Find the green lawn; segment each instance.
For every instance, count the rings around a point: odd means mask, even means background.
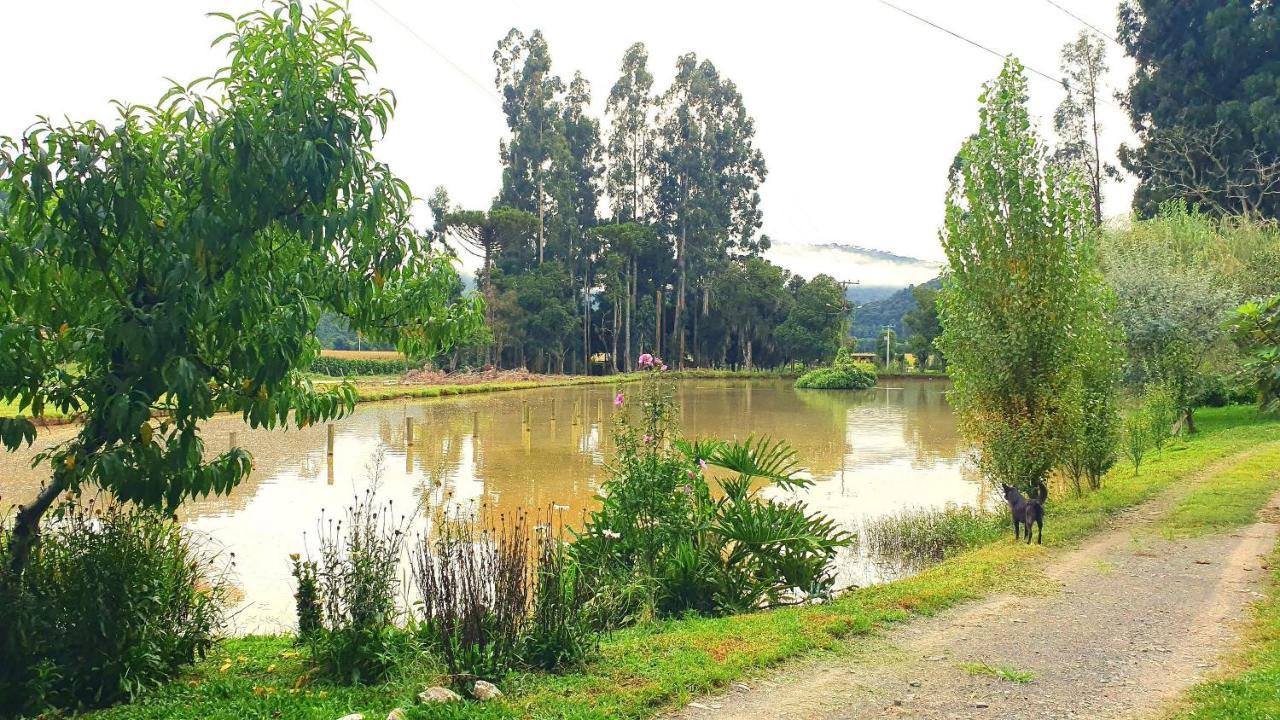
[[[956,556],[909,579],[847,593],[831,605],[757,613],[723,618],[694,618],[661,622],[623,630],[604,640],[598,657],[581,670],[560,675],[516,673],[501,684],[508,695],[504,702],[425,708],[411,705],[416,691],[441,680],[427,660],[405,670],[401,678],[383,685],[352,688],[307,681],[303,662],[288,637],[255,637],[232,640],[182,678],[136,703],[90,714],[98,720],[129,720],[145,718],[309,718],[333,720],[349,712],[362,711],[369,720],[381,720],[394,707],[406,707],[409,718],[562,718],[566,720],[651,717],[660,710],[749,675],[782,660],[819,651],[845,652],[851,647],[843,639],[882,626],[932,612],[999,590],[1021,590],[1035,585],[1045,548],[1001,540]],[[1143,502],[1176,482],[1190,481],[1210,463],[1280,439],[1280,423],[1261,418],[1253,409],[1236,407],[1198,412],[1202,432],[1181,447],[1154,454],[1136,478],[1128,466],[1117,467],[1108,476],[1102,490],[1082,498],[1050,502],[1045,540],[1047,546],[1072,544],[1096,529],[1114,512]],[[1272,618],[1272,637],[1280,639],[1280,610]],[[1269,657],[1280,662],[1280,642]]]

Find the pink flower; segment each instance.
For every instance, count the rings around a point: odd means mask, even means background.
[[[621,407],[624,401],[624,397],[623,393],[617,393],[614,400],[615,407]]]
[[[664,371],[668,370],[668,366],[666,364],[662,364],[660,369],[663,371]]]
[[[649,367],[653,365],[654,359],[652,355],[648,353],[644,353],[639,356],[638,361],[638,366],[643,368],[644,367]]]
[[[686,472],[688,473],[687,474],[690,479],[694,479],[695,475],[694,471],[690,470]]]
[[[651,435],[647,434],[643,436],[642,440],[644,444],[648,444],[652,442],[653,438]]]
[[[705,460],[700,458],[699,458],[697,462],[700,468],[701,469],[705,471],[707,464]]]

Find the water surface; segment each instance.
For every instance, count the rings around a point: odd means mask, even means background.
[[[366,404],[335,425],[335,453],[326,455],[326,427],[279,431],[251,431],[237,418],[221,416],[206,423],[203,432],[209,450],[222,450],[234,441],[255,457],[255,472],[230,496],[189,502],[179,515],[188,526],[235,557],[234,576],[245,597],[235,621],[238,631],[290,628],[293,615],[288,553],[314,550],[319,517],[335,517],[378,476],[379,493],[399,513],[474,503],[486,503],[499,512],[557,506],[570,523],[594,506],[610,455],[614,388],[598,385]],[[727,438],[766,435],[790,441],[815,485],[787,497],[799,497],[854,531],[863,520],[912,507],[980,504],[981,488],[965,462],[965,449],[945,397],[945,380],[894,380],[864,392],[795,390],[789,381],[686,380],[676,383],[683,434]],[[0,501],[6,506],[32,495],[46,473],[28,466],[34,449],[0,458]],[[840,585],[874,583],[892,573],[854,550],[841,559]],[[40,434],[38,448],[67,439],[74,430],[55,427]],[[406,444],[406,419],[412,420],[414,440]],[[520,421],[526,407],[530,418],[527,432]]]

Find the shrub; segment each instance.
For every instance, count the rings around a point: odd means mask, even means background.
[[[342,682],[376,682],[384,679],[410,647],[407,635],[396,625],[401,614],[397,605],[400,589],[399,562],[404,546],[407,517],[394,518],[391,502],[381,505],[375,497],[381,464],[379,459],[374,462],[372,488],[348,506],[345,516],[336,522],[321,516],[318,560],[294,560],[300,638],[307,646],[320,674]]]
[[[1161,451],[1168,440],[1173,437],[1182,415],[1179,405],[1174,395],[1165,385],[1153,385],[1147,388],[1143,401],[1144,409],[1143,415],[1149,423],[1147,438],[1157,451]]]
[[[313,373],[336,377],[382,375],[400,375],[419,366],[406,359],[362,358],[352,358],[325,356],[321,355],[315,359],[308,370]]]
[[[1144,409],[1139,409],[1130,413],[1125,419],[1123,425],[1123,444],[1125,452],[1133,467],[1135,477],[1139,472],[1140,466],[1148,448],[1151,444],[1151,430],[1152,424]]]
[[[21,576],[0,569],[0,707],[0,713],[34,714],[58,708],[84,709],[131,698],[174,677],[183,666],[205,656],[223,625],[227,593],[217,557],[194,547],[186,531],[170,519],[150,512],[75,503],[63,507],[45,526]],[[12,529],[0,522],[0,548],[9,547]]]
[[[841,348],[831,366],[810,371],[798,378],[794,386],[798,388],[823,389],[865,389],[875,386],[877,378],[874,367],[868,364],[856,362],[850,356],[846,348]]]
[[[708,614],[730,613],[796,603],[829,595],[834,582],[832,565],[836,552],[854,539],[821,514],[810,513],[803,503],[785,503],[761,497],[762,487],[803,488],[811,482],[799,476],[795,453],[786,443],[751,439],[729,443],[714,440],[684,441],[673,436],[671,386],[654,370],[641,381],[638,402],[642,414],[637,428],[625,413],[617,413],[615,437],[618,450],[604,485],[600,509],[591,513],[570,549],[597,594],[618,594],[617,587],[639,602],[617,608],[628,614],[643,613],[646,596],[659,615],[676,615],[690,611]],[[719,482],[720,493],[714,495],[705,471],[714,465],[733,474]]]
[[[579,665],[593,652],[598,643],[598,635],[591,622],[589,594],[580,569],[563,538],[551,532],[552,522],[539,526],[545,530],[538,539],[538,552],[532,616],[524,642],[524,660],[529,665],[547,670],[552,670]]]
[[[917,570],[942,560],[955,552],[985,544],[999,537],[1004,528],[1006,516],[974,508],[949,505],[943,508],[914,508],[873,519],[864,524],[860,537],[869,553],[879,561],[902,570]]]
[[[419,592],[417,630],[419,638],[443,660],[454,684],[462,688],[474,680],[500,681],[517,661],[528,618],[529,597],[530,541],[526,517],[521,513],[510,524],[499,518],[497,524],[482,516],[441,517],[436,524],[436,538],[424,537],[411,551],[412,572]]]

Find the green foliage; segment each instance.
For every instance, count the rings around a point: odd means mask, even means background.
[[[395,519],[391,504],[379,505],[374,489],[354,499],[336,524],[322,516],[319,522],[319,549],[316,561],[294,559],[299,632],[319,673],[337,682],[358,683],[383,681],[409,649],[408,639],[396,625],[401,615],[396,605],[400,594],[399,563],[405,540],[406,518]],[[375,466],[373,487],[377,486],[377,470]]]
[[[1116,317],[1124,329],[1126,357],[1125,382],[1135,389],[1157,382],[1170,390],[1186,421],[1192,420],[1191,404],[1203,385],[1210,357],[1229,354],[1222,327],[1231,309],[1240,303],[1242,283],[1254,283],[1246,277],[1264,269],[1267,255],[1255,247],[1266,233],[1240,232],[1200,214],[1189,213],[1183,205],[1169,204],[1152,220],[1137,222],[1106,234],[1100,253],[1106,281],[1117,297]]]
[[[983,88],[979,130],[963,144],[947,199],[943,245],[950,263],[941,294],[942,346],[954,384],[949,396],[964,435],[980,447],[979,466],[986,477],[1029,490],[1043,485],[1050,470],[1061,462],[1077,428],[1081,408],[1083,347],[1080,339],[1100,317],[1104,296],[1094,262],[1093,238],[1087,198],[1077,180],[1051,163],[1033,130],[1026,107],[1026,82],[1021,63],[1009,58],[999,78]]]
[[[85,419],[74,436],[39,455],[53,473],[45,491],[18,514],[15,565],[20,566],[39,518],[59,492],[95,486],[139,505],[172,509],[189,497],[228,493],[251,471],[250,456],[239,448],[205,458],[199,423],[224,410],[242,415],[252,427],[305,426],[330,419],[352,408],[353,389],[315,392],[303,374],[320,349],[312,334],[323,311],[341,314],[369,336],[396,343],[411,356],[433,356],[479,321],[476,300],[460,298],[460,283],[447,257],[433,252],[410,224],[411,191],[371,151],[392,116],[393,99],[387,91],[367,89],[368,37],[353,27],[341,6],[304,8],[297,2],[272,2],[268,7],[231,19],[218,43],[227,49],[227,63],[211,77],[168,90],[154,108],[121,103],[113,123],[39,121],[20,138],[0,138],[0,193],[9,205],[0,222],[0,398],[35,416],[50,408]],[[0,435],[13,450],[30,420],[16,417]]]
[[[1175,434],[1181,416],[1177,402],[1173,394],[1167,387],[1160,385],[1149,386],[1143,396],[1143,416],[1149,424],[1147,436],[1151,444],[1157,452],[1162,451],[1165,445]]]
[[[1280,66],[1273,50],[1280,45],[1280,7],[1271,2],[1214,2],[1207,0],[1127,0],[1120,7],[1119,39],[1137,66],[1125,99],[1141,146],[1121,148],[1121,161],[1139,180],[1133,207],[1145,216],[1155,214],[1164,201],[1181,198],[1193,207],[1218,215],[1258,215],[1275,218],[1280,214],[1280,115],[1276,89]]]
[[[670,450],[671,387],[654,370],[639,388],[640,424],[638,428],[620,412],[616,434],[618,453],[605,486],[600,509],[592,512],[570,548],[598,594],[610,594],[616,587],[642,599],[645,587],[651,587],[654,610],[661,615],[677,615],[690,611],[707,614],[742,612],[825,597],[831,590],[834,577],[831,565],[836,552],[854,539],[821,514],[810,513],[804,504],[763,499],[761,486],[806,487],[810,482],[800,476],[794,451],[784,443],[760,439],[730,442],[674,439]],[[718,481],[719,493],[713,494],[706,468],[721,468],[733,475]],[[622,607],[628,614],[643,614],[643,609]]]
[[[1081,31],[1077,38],[1062,47],[1060,67],[1064,74],[1063,83],[1066,95],[1054,113],[1054,127],[1060,142],[1054,153],[1053,160],[1076,172],[1087,184],[1094,225],[1102,225],[1103,187],[1106,180],[1120,180],[1120,173],[1116,168],[1103,160],[1099,140],[1103,127],[1098,120],[1098,103],[1104,100],[1107,90],[1104,86],[1109,67],[1106,61],[1106,44],[1102,37],[1087,31]]]
[[[1063,463],[1077,495],[1083,494],[1086,487],[1093,491],[1100,489],[1103,478],[1116,461],[1121,441],[1121,422],[1117,399],[1123,368],[1123,337],[1121,328],[1114,318],[1114,297],[1105,290],[1103,300],[1092,308],[1093,317],[1086,319],[1077,338],[1078,368],[1080,375],[1080,413],[1076,418],[1064,452]]]
[[[403,358],[394,359],[376,358],[352,358],[328,356],[318,356],[310,363],[309,372],[335,377],[344,377],[382,375],[400,375],[420,365]]]
[[[533,609],[523,643],[522,657],[526,665],[552,671],[581,666],[598,648],[599,636],[593,624],[589,606],[592,600],[582,572],[567,544],[551,531],[551,523],[547,523],[545,531],[540,537],[533,600]]]
[[[945,369],[945,357],[937,347],[936,341],[942,334],[938,305],[938,290],[926,283],[910,288],[916,305],[902,316],[902,322],[908,334],[908,347],[915,356],[919,368],[926,369],[932,364]]]
[[[151,512],[75,503],[58,508],[57,516],[48,523],[22,575],[0,574],[0,603],[4,617],[0,631],[0,716],[42,713],[47,710],[98,707],[137,696],[176,676],[185,666],[205,656],[222,627],[227,589],[217,572],[216,559],[193,547],[187,533],[171,520]],[[0,547],[9,545],[13,529],[6,523],[0,526]]]
[[[877,381],[875,368],[868,364],[854,361],[846,348],[840,348],[831,366],[810,371],[799,377],[794,385],[798,388],[823,389],[842,389],[863,390],[874,386]]]
[[[819,274],[806,283],[800,277],[793,291],[794,299],[784,321],[774,331],[775,342],[784,349],[787,356],[794,361],[809,363],[830,361],[844,344],[853,308],[846,298],[843,288],[829,275]]]
[[[1123,420],[1123,444],[1124,450],[1133,468],[1133,475],[1137,475],[1148,450],[1152,445],[1152,439],[1151,434],[1152,424],[1144,408],[1130,412]]]
[[[1244,368],[1246,374],[1257,384],[1257,400],[1266,411],[1280,410],[1280,295],[1275,295],[1262,301],[1246,303],[1237,309],[1228,326],[1231,335],[1246,357]]]

